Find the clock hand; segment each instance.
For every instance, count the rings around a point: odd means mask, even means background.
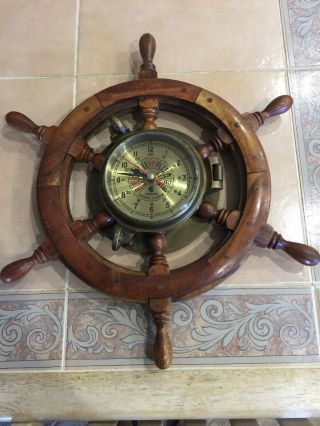
[[[143,174],[143,177],[148,175],[148,172],[143,169],[138,165],[132,162],[126,157],[125,160],[135,167],[136,170],[133,171],[137,171]],[[164,182],[160,179],[155,178],[154,181],[159,187],[163,187],[164,186]]]
[[[144,175],[142,176],[138,175],[134,172],[135,173],[121,172],[117,172],[117,175],[123,175],[135,177],[142,178],[146,177]]]
[[[138,165],[132,162],[126,157],[125,156],[125,160],[131,164],[133,166],[134,166],[135,169],[142,173],[142,174],[147,175],[148,173]]]

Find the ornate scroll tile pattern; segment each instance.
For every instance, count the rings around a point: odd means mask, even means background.
[[[36,296],[1,296],[0,321],[0,368],[14,367],[15,368],[33,366],[41,367],[50,366],[57,366],[61,365],[62,349],[63,311],[64,302],[62,298],[53,296],[41,297],[41,300],[36,300]]]
[[[320,74],[314,67],[320,65],[320,0],[281,0],[289,63],[291,67],[296,67],[296,71],[289,71],[289,82],[294,100],[297,131],[297,142],[299,154],[299,163],[302,176],[306,224],[309,243],[320,250],[320,128],[320,113],[319,100],[320,92],[319,88]],[[320,281],[320,267],[316,267],[315,276],[316,281]],[[299,67],[310,69],[298,71]]]
[[[318,65],[320,64],[320,0],[282,0],[282,7],[284,14],[284,18],[287,36],[289,59],[290,66],[304,67]]]
[[[298,146],[302,176],[304,195],[305,217],[309,243],[320,250],[320,106],[319,102],[320,96],[320,72],[312,71],[290,73],[290,82],[295,101],[295,110],[298,139]],[[316,274],[316,280],[320,282],[320,267],[315,268]]]
[[[219,290],[213,295],[204,295],[189,301],[175,303],[171,331],[174,354],[174,362],[187,364],[202,363],[222,363],[231,358],[236,362],[267,362],[279,361],[280,356],[284,361],[309,360],[318,354],[316,342],[311,296],[305,291],[285,291],[272,294],[267,291],[257,291],[247,295],[229,291]],[[147,363],[152,362],[148,359],[155,330],[147,309],[139,305],[134,305],[92,294],[72,294],[69,305],[67,365],[97,364],[124,365]]]

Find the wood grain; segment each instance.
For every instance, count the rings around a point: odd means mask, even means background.
[[[285,367],[261,365],[237,368],[232,366],[200,367],[174,367],[164,372],[150,366],[119,369],[115,368],[102,369],[98,371],[38,372],[27,370],[20,373],[2,372],[0,379],[0,411],[2,416],[12,416],[14,421],[44,421],[48,419],[62,418],[66,420],[106,420],[131,418],[146,419],[173,418],[227,418],[320,417],[319,385],[320,381],[320,369],[316,367],[291,366]]]

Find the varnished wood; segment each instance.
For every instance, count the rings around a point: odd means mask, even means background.
[[[49,239],[46,239],[33,253],[30,257],[24,258],[13,262],[4,267],[1,272],[0,275],[1,280],[6,284],[10,284],[11,283],[19,280],[25,276],[34,266],[38,264],[45,263],[58,257],[58,252],[54,248],[51,243]]]
[[[71,223],[70,227],[72,231],[75,235],[78,240],[83,241],[87,240],[96,233],[99,229],[103,229],[114,224],[114,220],[108,213],[106,210],[102,210],[96,214],[96,215],[93,219],[77,220]]]
[[[304,244],[293,242],[288,241],[284,239],[281,235],[274,231],[272,226],[268,224],[264,224],[261,228],[259,232],[256,237],[255,241],[258,246],[275,250],[282,250],[298,262],[307,266],[314,266],[320,264],[320,253],[314,248]]]
[[[201,204],[197,213],[199,217],[204,218],[210,220],[214,220],[218,224],[225,225],[227,229],[231,230],[235,230],[240,220],[241,216],[241,212],[237,210],[230,211],[223,209],[218,210],[212,203],[206,201]]]
[[[156,334],[154,342],[153,353],[154,360],[157,366],[161,369],[165,369],[169,368],[172,362],[173,353],[172,350],[172,346],[168,330],[169,325],[171,316],[171,298],[165,299],[151,299],[149,302],[150,309],[152,314],[154,323],[156,327]]]
[[[37,125],[30,119],[25,115],[19,112],[13,111],[7,113],[5,118],[8,125],[17,129],[22,132],[30,133],[37,137],[37,138],[45,143],[49,143],[52,137],[55,130],[56,130],[56,126],[52,126],[48,127],[43,125],[39,126]]]
[[[105,159],[105,155],[99,153],[95,153],[93,149],[89,146],[85,140],[79,137],[73,142],[68,152],[71,155],[78,161],[87,163],[91,163],[94,168],[100,169]]]
[[[159,105],[158,98],[154,97],[141,97],[139,100],[139,105],[144,121],[142,128],[144,130],[156,129],[157,127],[155,121],[158,117],[159,113]]]
[[[233,145],[237,146],[240,150],[244,161],[247,173],[252,173],[265,172],[269,173],[269,169],[266,157],[262,146],[256,134],[248,130],[247,124],[241,114],[227,102],[218,96],[205,90],[201,90],[195,102],[197,104],[209,111],[224,124],[224,132],[227,131],[230,135],[233,141]],[[268,191],[267,187],[265,190]]]
[[[199,93],[201,89],[195,86],[170,80],[144,80],[137,80],[110,88],[87,100],[71,113],[58,128],[53,141],[49,144],[41,163],[38,182],[38,196],[41,218],[54,245],[70,266],[85,281],[96,288],[113,295],[139,301],[152,298],[160,298],[177,297],[198,291],[203,288],[211,287],[220,282],[224,275],[239,267],[241,258],[245,257],[247,251],[253,241],[256,231],[266,219],[269,203],[269,175],[264,171],[247,177],[247,209],[243,213],[250,223],[250,228],[241,220],[228,244],[215,254],[210,252],[203,258],[189,266],[172,271],[169,275],[152,275],[142,272],[132,271],[112,263],[98,255],[92,248],[83,244],[80,247],[77,239],[68,225],[72,221],[69,217],[63,200],[67,200],[67,187],[61,187],[62,175],[67,174],[65,167],[72,167],[72,163],[67,163],[66,159],[71,146],[84,129],[90,128],[90,122],[97,123],[97,119],[102,113],[108,116],[112,107],[112,114],[117,112],[114,105],[121,110],[121,101],[128,103],[128,97],[135,94],[138,99],[143,92],[145,96],[159,95],[169,106],[171,99],[174,104],[179,100],[200,101]],[[225,106],[225,102],[219,98],[219,102],[215,102],[216,108],[215,112],[221,121],[225,120],[228,126],[233,126],[235,119],[241,123],[240,113],[228,119],[228,114],[233,114],[233,110]],[[249,147],[244,148],[244,158],[259,149],[259,144],[253,137]],[[241,149],[246,143],[246,128],[241,126],[236,130]],[[211,113],[212,104],[204,104],[203,108]],[[222,265],[217,268],[210,266],[215,264]],[[132,109],[136,105],[133,100]],[[257,215],[257,205],[260,213]],[[246,162],[250,164],[250,157]],[[252,187],[254,181],[256,186]],[[208,96],[206,91],[204,96]]]
[[[268,164],[260,141],[248,126],[248,120],[220,97],[193,85],[173,80],[158,79],[153,61],[155,41],[149,33],[140,39],[140,50],[143,60],[138,80],[124,83],[105,89],[83,102],[65,118],[48,139],[49,143],[41,161],[37,184],[37,196],[41,219],[48,235],[52,250],[52,256],[61,255],[68,266],[83,280],[95,288],[112,295],[128,300],[149,302],[157,330],[155,345],[155,359],[160,368],[166,368],[171,364],[172,350],[168,332],[171,298],[178,298],[212,288],[236,270],[247,256],[250,248],[255,240],[262,244],[260,234],[266,223],[270,204],[270,180]],[[243,185],[240,205],[234,210],[219,209],[207,203],[201,205],[199,211],[200,216],[224,225],[229,230],[222,246],[217,251],[214,247],[198,260],[189,265],[169,272],[165,254],[165,237],[160,234],[150,236],[150,262],[148,268],[141,272],[131,270],[115,264],[104,258],[85,242],[99,228],[112,224],[112,220],[106,212],[99,213],[94,219],[79,221],[72,219],[68,201],[69,181],[74,161],[89,162],[98,169],[104,159],[103,155],[95,153],[85,142],[86,136],[97,126],[105,121],[110,114],[135,113],[138,107],[144,119],[142,129],[155,129],[159,109],[166,109],[189,117],[196,116],[199,123],[213,135],[207,144],[198,148],[202,157],[206,158],[214,151],[229,150],[221,155],[231,155],[233,164],[239,171],[239,180]],[[266,247],[282,249],[295,258],[312,263],[310,252],[303,251],[293,243],[289,243],[273,231],[269,238],[264,237]],[[274,100],[263,112],[252,114],[251,118],[262,123],[265,119],[283,112],[290,107],[289,99]],[[16,275],[50,258],[43,246],[39,251],[13,268]],[[38,136],[46,133],[27,118],[16,113],[8,120],[17,127]]]
[[[293,101],[292,97],[288,95],[283,95],[276,98],[268,104],[264,110],[260,112],[248,113],[244,113],[243,116],[248,124],[255,133],[263,123],[264,124],[266,120],[270,118],[284,113],[288,111],[292,107]]]
[[[139,77],[140,79],[151,78],[156,78],[157,76],[156,68],[153,62],[153,58],[155,53],[156,47],[156,42],[154,38],[151,34],[147,33],[142,35],[139,42],[139,46],[140,52],[143,62],[140,68]]]
[[[158,234],[153,234],[149,237],[150,255],[148,271],[148,275],[152,275],[167,274],[169,273],[169,268],[165,254],[166,244],[165,236],[160,233],[156,233]]]

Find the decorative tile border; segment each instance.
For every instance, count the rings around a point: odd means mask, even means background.
[[[305,214],[308,242],[320,250],[320,109],[319,105],[320,91],[320,72],[312,68],[320,65],[320,0],[281,0],[281,5],[288,55],[289,66],[295,67],[297,71],[289,71],[289,82],[294,102],[294,109],[297,132],[297,141],[299,156],[299,162],[302,178]],[[315,280],[320,282],[320,267],[316,267],[315,272]],[[301,70],[302,66],[309,70]]]
[[[290,67],[305,67],[316,66],[320,64],[320,0],[281,0],[281,6],[286,35],[287,47],[289,63]]]
[[[310,244],[320,250],[320,108],[319,104],[320,94],[320,71],[301,71],[299,72],[291,72],[289,76],[291,89],[295,102],[295,113],[299,156],[303,187],[305,215],[308,239]],[[314,268],[316,281],[320,281],[320,266]]]
[[[217,290],[188,301],[174,303],[171,332],[174,354],[174,364],[208,364],[272,362],[309,362],[318,360],[318,351],[313,313],[312,297],[308,289],[284,289],[271,291],[265,290],[244,291],[238,290]],[[96,293],[90,294],[70,294],[69,300],[68,319],[67,366],[92,365],[130,365],[151,363],[152,343],[155,330],[147,308],[138,304],[131,304],[108,298]]]
[[[31,295],[9,295],[0,297],[0,368],[43,367],[61,366],[62,352],[63,321],[64,303],[64,295],[43,295],[39,296]]]

